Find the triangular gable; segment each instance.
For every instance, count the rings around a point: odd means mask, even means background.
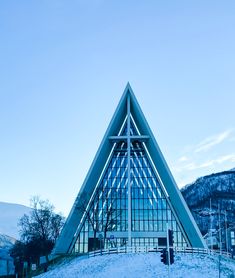
[[[192,246],[200,248],[206,248],[206,245],[203,239],[200,231],[180,191],[179,190],[175,181],[161,151],[153,134],[140,107],[134,94],[130,86],[129,85],[129,89],[131,101],[131,111],[132,115],[141,134],[149,135],[149,139],[145,143],[149,153],[150,153],[155,167],[164,186],[169,196],[170,201],[183,227]]]
[[[92,196],[92,195],[107,162],[113,147],[112,138],[115,139],[121,129],[127,114],[127,99],[130,98],[130,110],[131,114],[140,134],[146,136],[145,145],[151,157],[153,164],[164,187],[169,197],[170,202],[186,234],[191,246],[196,247],[204,248],[205,244],[198,228],[180,192],[169,169],[151,130],[140,107],[130,86],[128,83],[110,123],[98,150],[82,186],[69,215],[59,238],[54,249],[53,253],[56,254],[69,252],[73,243],[76,239],[78,227],[83,216],[83,213],[78,208],[79,202],[84,199],[87,195]],[[125,123],[122,130],[123,136],[125,131]]]

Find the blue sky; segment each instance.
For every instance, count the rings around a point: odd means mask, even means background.
[[[108,1],[102,0],[84,1],[23,1],[1,0],[0,5],[0,172],[1,201],[14,202],[28,205],[30,196],[37,195],[52,202],[58,210],[67,215],[77,194],[127,82],[129,81],[177,182],[180,187],[191,182],[200,176],[235,167],[235,81],[234,77],[235,67],[235,1]]]

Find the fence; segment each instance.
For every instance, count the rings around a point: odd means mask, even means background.
[[[121,247],[106,249],[102,249],[94,251],[89,252],[87,256],[91,257],[103,255],[115,254],[132,253],[142,253],[157,252],[161,252],[161,250],[166,247],[146,246],[125,246]],[[198,248],[175,247],[174,247],[173,250],[174,248],[175,253],[185,253],[198,254],[219,255],[220,251],[208,249]],[[230,258],[231,254],[226,252],[222,252],[221,254]]]

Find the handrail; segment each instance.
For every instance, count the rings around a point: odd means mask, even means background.
[[[166,247],[152,246],[122,246],[124,247],[119,247],[106,249],[102,249],[88,252],[88,257],[92,257],[96,256],[113,254],[132,253],[142,253],[157,252],[161,252],[161,250]],[[227,257],[231,258],[231,254],[226,252],[222,252],[215,250],[200,248],[179,247],[175,247],[173,248],[176,254],[177,253],[184,253],[201,254],[218,255],[220,254]]]

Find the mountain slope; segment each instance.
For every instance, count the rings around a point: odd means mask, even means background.
[[[226,219],[227,221],[227,226],[232,225],[235,221],[235,170],[230,170],[206,176],[199,178],[193,183],[184,187],[181,191],[202,233],[203,234],[207,233],[210,225],[210,203],[211,201],[212,228],[218,229],[219,214],[218,211],[219,205],[221,210],[220,215],[221,219],[221,223],[222,229],[225,224]]]
[[[15,238],[9,237],[10,236],[0,234],[0,249],[7,249],[7,250],[11,248],[15,243],[16,242]]]
[[[29,213],[31,209],[28,207],[22,205],[10,203],[0,202],[0,234],[6,235],[12,237],[16,239],[19,239],[19,229],[17,226],[19,220],[24,214],[28,214]]]

